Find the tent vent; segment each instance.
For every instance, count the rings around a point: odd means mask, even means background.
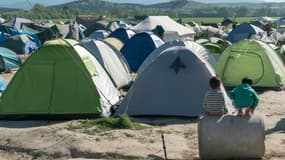
[[[179,73],[181,69],[186,69],[186,65],[182,62],[179,56],[173,61],[173,62],[170,66],[170,68],[174,70],[177,75]]]

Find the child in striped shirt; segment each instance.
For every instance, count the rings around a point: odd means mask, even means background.
[[[221,90],[221,80],[217,77],[213,77],[209,80],[209,84],[211,88],[211,90],[206,93],[204,99],[204,106],[203,106],[206,113],[206,115],[215,116],[222,116],[225,112],[226,114],[225,102],[223,93]]]

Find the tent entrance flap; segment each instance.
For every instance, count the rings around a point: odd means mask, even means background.
[[[240,50],[232,49],[232,53],[228,58],[226,63],[226,67],[224,67],[224,70],[222,74],[224,84],[230,84],[234,83],[235,84],[239,84],[242,78],[246,77],[247,76],[252,78],[253,80],[253,84],[257,83],[263,78],[264,74],[264,66],[262,58],[256,53],[249,51]],[[245,66],[244,68],[242,64],[246,64]],[[249,65],[253,67],[245,67],[248,66]]]

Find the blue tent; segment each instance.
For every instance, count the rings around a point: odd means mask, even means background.
[[[108,38],[109,32],[105,30],[98,30],[96,31],[91,34],[90,34],[88,38],[93,39],[100,40],[104,40],[107,36]]]
[[[11,69],[19,68],[21,64],[22,64],[20,59],[18,55],[16,53],[9,49],[2,47],[0,47],[0,59],[1,63],[0,67],[0,71],[4,71],[5,72],[10,70]]]
[[[110,34],[109,37],[114,37],[118,39],[124,43],[125,44],[134,34],[135,36],[135,32],[132,30],[121,28],[119,28],[117,29]]]
[[[251,36],[256,34],[263,33],[264,31],[258,27],[248,23],[245,23],[241,24],[232,30],[229,34],[227,38],[227,40],[231,42],[232,43],[238,42],[238,41],[246,39],[250,39]]]
[[[30,39],[32,42],[36,43],[37,46],[41,46],[41,43],[37,35],[32,33],[31,33],[21,30],[10,29],[12,28],[9,29],[12,36],[17,35],[27,35]]]
[[[10,36],[8,34],[1,32],[0,33],[0,42],[4,41]]]
[[[0,75],[0,92],[2,92],[6,89],[7,85],[7,81]]]
[[[138,71],[137,70],[143,62],[148,56],[151,52],[163,44],[165,43],[159,38],[153,34],[145,33],[147,32],[143,32],[135,35],[129,40],[126,42],[121,50],[121,52],[127,61],[129,65],[131,70],[134,72]]]
[[[3,47],[8,48],[18,54],[28,54],[39,48],[39,45],[35,42],[34,42],[32,37],[28,35],[24,34],[19,34],[21,35],[15,35],[8,38],[4,41],[0,42],[0,46]]]

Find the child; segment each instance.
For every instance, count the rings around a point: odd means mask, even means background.
[[[235,106],[238,111],[238,115],[242,115],[243,113],[243,108],[246,108],[246,115],[253,114],[255,109],[258,104],[259,99],[257,94],[253,88],[251,88],[252,82],[252,81],[250,78],[246,77],[242,79],[242,84],[239,85],[234,89],[230,92],[229,97],[232,99]]]
[[[216,116],[222,116],[226,111],[225,106],[225,102],[223,93],[221,91],[221,80],[217,77],[213,77],[209,80],[209,84],[211,88],[211,90],[207,92],[204,98],[204,108],[207,115]]]

